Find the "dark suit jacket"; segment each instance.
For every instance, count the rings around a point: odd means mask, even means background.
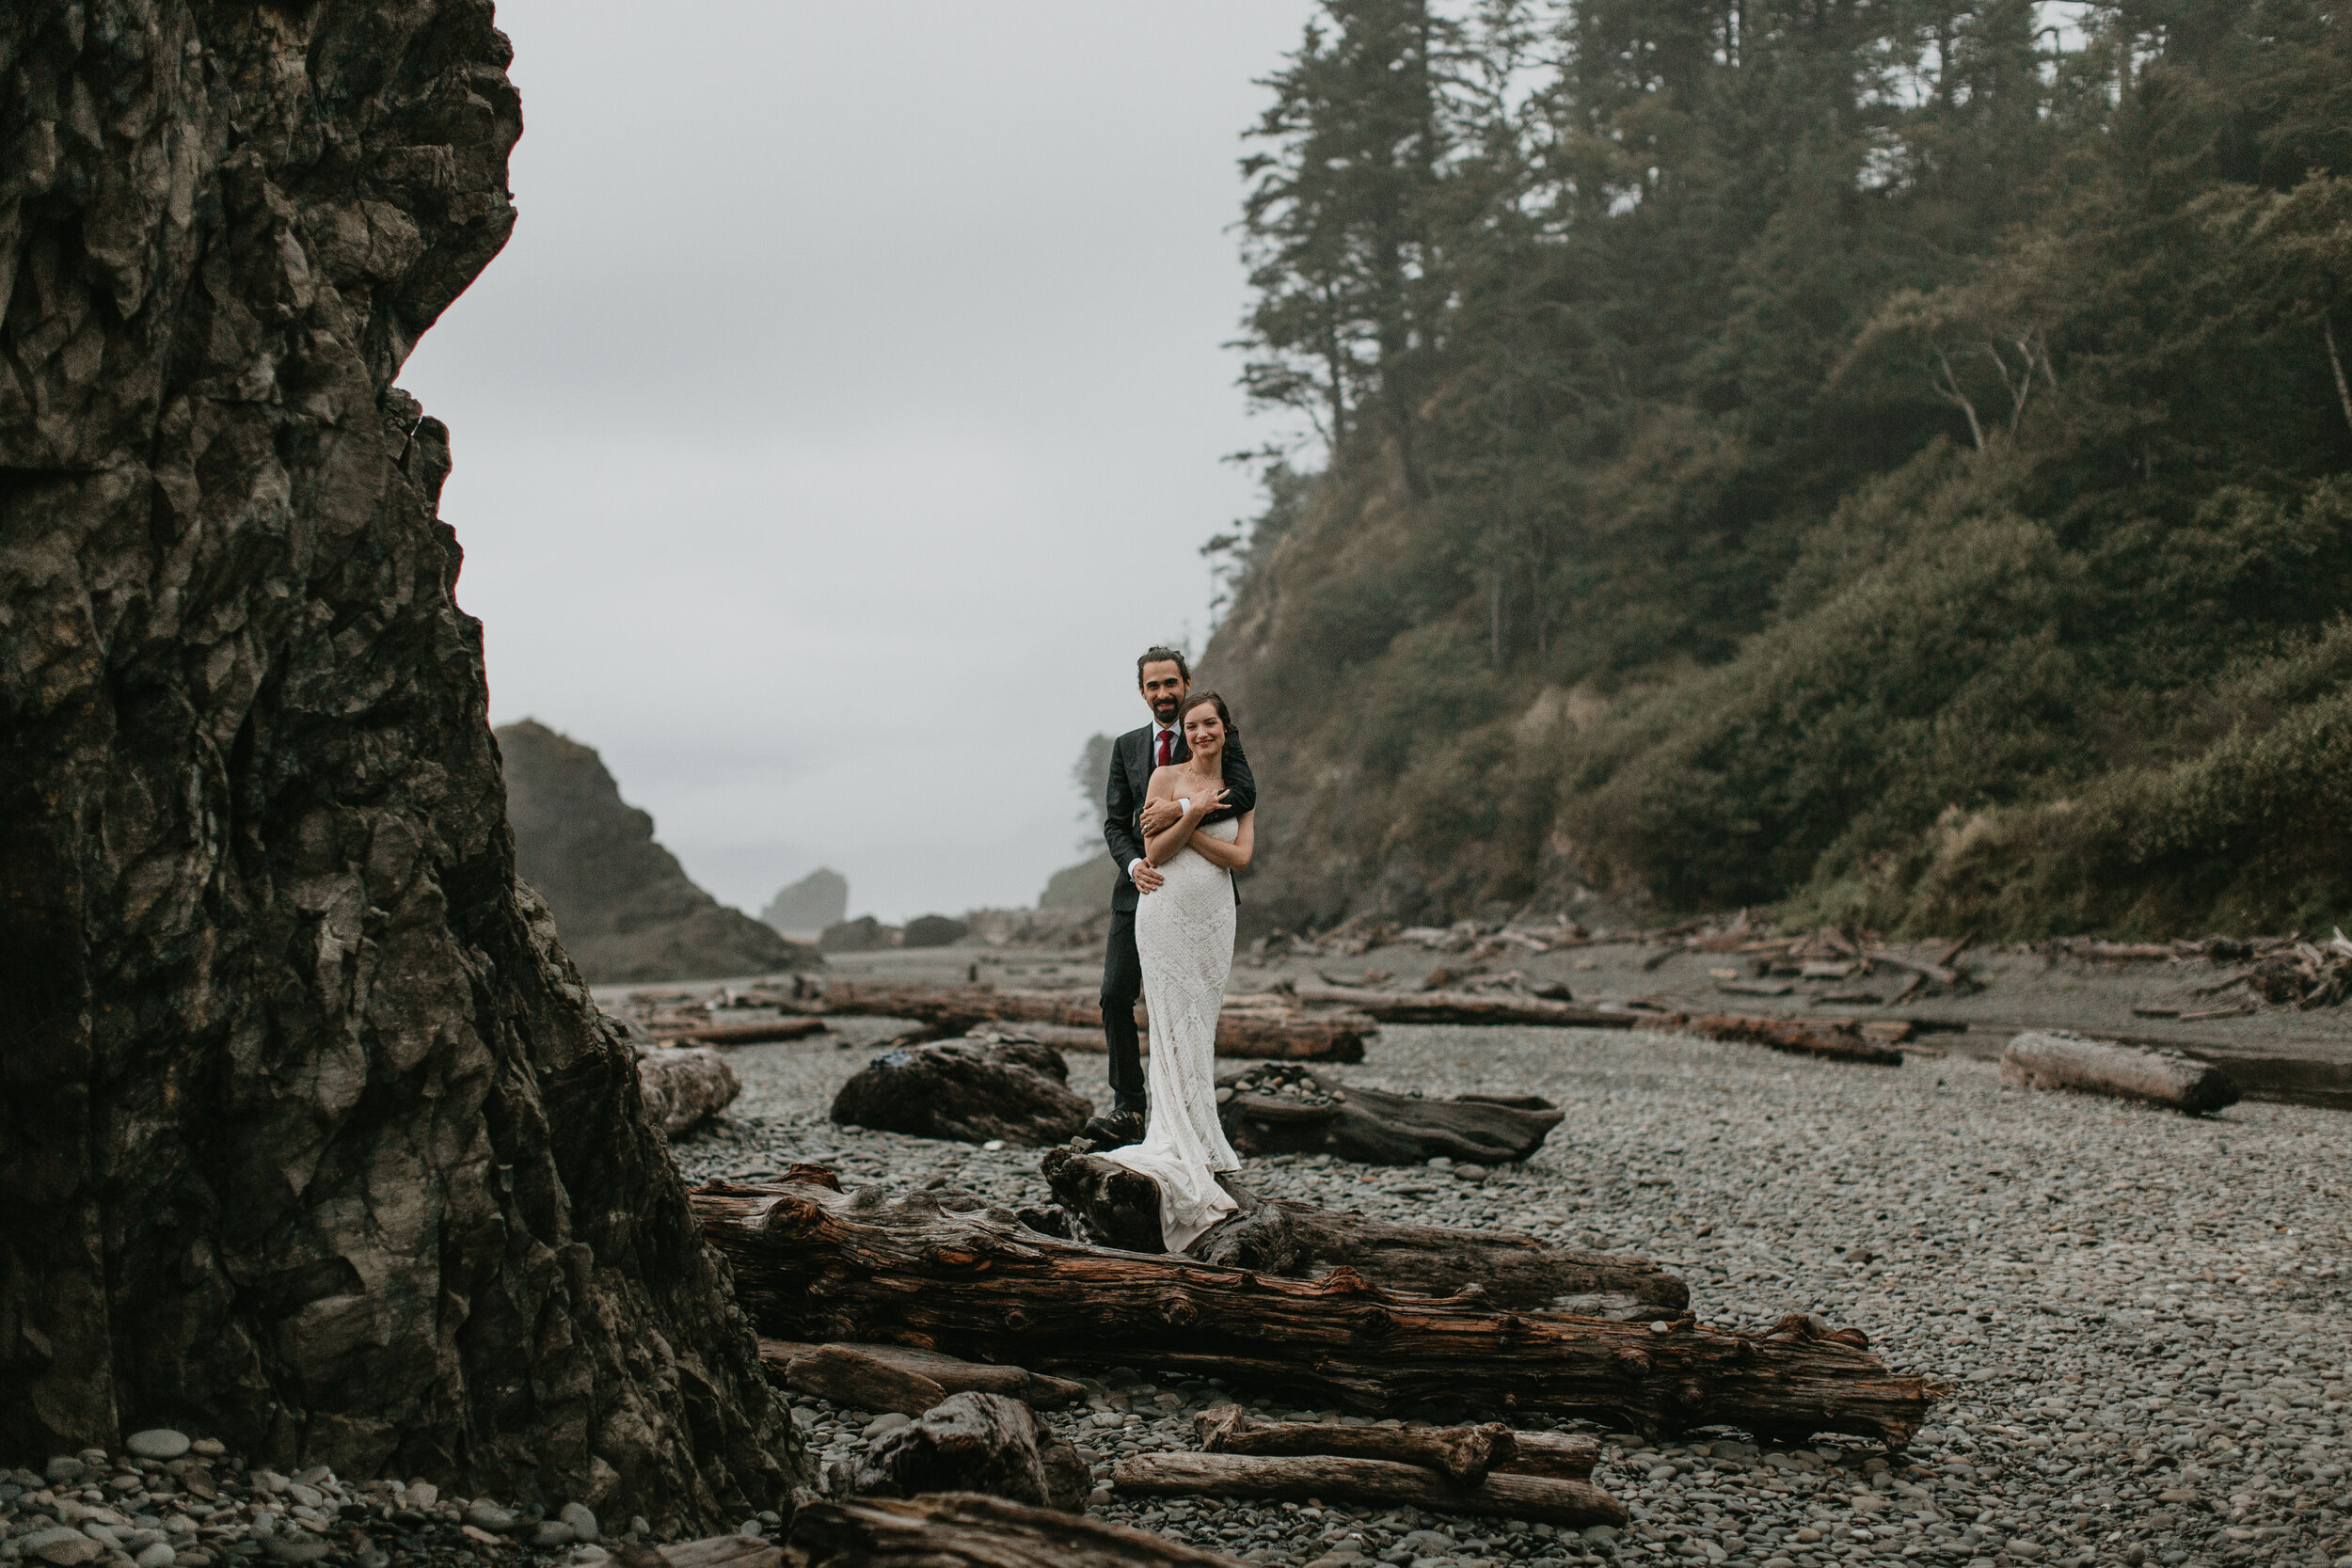
[[[1151,776],[1156,765],[1151,751],[1155,726],[1147,725],[1120,736],[1115,740],[1105,795],[1105,840],[1119,871],[1114,890],[1114,909],[1134,909],[1140,897],[1125,871],[1129,863],[1146,853],[1139,820]],[[1228,803],[1205,820],[1216,821],[1233,817],[1255,807],[1255,782],[1240,744],[1229,742],[1223,767]]]

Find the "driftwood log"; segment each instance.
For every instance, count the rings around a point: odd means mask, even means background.
[[[1493,1471],[1587,1481],[1600,1456],[1598,1440],[1583,1434],[1517,1431],[1502,1423],[1437,1427],[1354,1426],[1334,1423],[1254,1421],[1242,1406],[1231,1403],[1200,1414],[1194,1423],[1204,1451],[1279,1456],[1315,1454],[1384,1460],[1435,1469],[1458,1484],[1474,1484]]]
[[[676,1137],[729,1104],[740,1094],[740,1080],[718,1052],[706,1048],[639,1048],[637,1054],[637,1072],[648,1119],[662,1127],[670,1136]]]
[[[1942,1391],[1920,1376],[1890,1374],[1857,1330],[1830,1331],[1796,1317],[1759,1336],[1702,1328],[1686,1317],[1644,1323],[1492,1309],[1475,1297],[1438,1298],[1382,1291],[1347,1268],[1309,1282],[1175,1257],[1136,1255],[1069,1243],[1028,1230],[1004,1212],[949,1212],[915,1195],[894,1201],[870,1189],[847,1196],[814,1182],[761,1187],[712,1182],[692,1193],[707,1239],[730,1265],[738,1298],[765,1334],[807,1340],[883,1339],[1035,1366],[1124,1362],[1244,1380],[1360,1412],[1390,1412],[1400,1406],[1518,1410],[1603,1420],[1658,1433],[1724,1423],[1772,1439],[1833,1431],[1906,1445]]]
[[[1722,1042],[1761,1045],[1775,1051],[1874,1065],[1901,1066],[1904,1053],[1890,1044],[1869,1037],[1848,1025],[1752,1016],[1708,1015],[1687,1021],[1685,1030]]]
[[[1041,1427],[1028,1405],[1004,1395],[966,1392],[952,1396],[908,1423],[878,1435],[865,1453],[836,1463],[828,1469],[828,1489],[833,1496],[909,1497],[930,1492],[978,1492],[1030,1505],[1070,1511],[1082,1511],[1092,1485],[1089,1467],[1073,1445]]]
[[[808,1393],[850,1408],[919,1415],[958,1392],[984,1392],[1016,1398],[1035,1408],[1057,1408],[1080,1402],[1087,1392],[1082,1384],[1029,1371],[1022,1367],[972,1362],[929,1350],[900,1345],[848,1343],[815,1345],[763,1338],[759,1342],[760,1358],[771,1378],[798,1392]]]
[[[1068,1087],[1068,1067],[1058,1053],[1042,1044],[1017,1039],[964,1040],[893,1048],[881,1053],[841,1085],[831,1109],[832,1121],[920,1136],[979,1143],[999,1139],[1024,1147],[1049,1147],[1075,1136],[1093,1111],[1092,1102]]]
[[[697,1045],[723,1046],[788,1041],[825,1032],[826,1025],[820,1018],[792,1018],[767,1022],[721,1024],[695,1023],[691,1025],[647,1029],[659,1038]]]
[[[1100,1004],[1078,993],[998,990],[987,985],[958,987],[878,985],[831,980],[820,997],[781,1004],[822,1015],[902,1018],[918,1022],[931,1037],[962,1035],[983,1024],[1027,1024],[1101,1032]],[[1219,1017],[1217,1054],[1239,1058],[1360,1061],[1371,1023],[1360,1017],[1314,1017],[1249,1009],[1229,1009]],[[1087,1049],[1083,1042],[1057,1037],[1052,1042],[1066,1049]],[[1149,1025],[1138,1007],[1137,1023]]]
[[[880,1498],[809,1501],[796,1512],[788,1539],[798,1568],[1240,1568],[1238,1560],[1173,1543],[1143,1531],[1057,1511],[1032,1508],[980,1495],[936,1492],[902,1501]],[[671,1568],[775,1568],[773,1561],[716,1564],[672,1563]]]
[[[1470,1293],[1497,1310],[1566,1307],[1581,1316],[1652,1319],[1677,1316],[1688,1307],[1688,1285],[1647,1260],[1559,1248],[1525,1233],[1398,1225],[1291,1200],[1266,1200],[1231,1180],[1225,1185],[1243,1209],[1196,1239],[1184,1254],[1205,1262],[1293,1278],[1320,1277],[1341,1267],[1381,1289],[1441,1297]],[[1057,1148],[1043,1162],[1056,1196],[1099,1244],[1137,1252],[1162,1253],[1157,1190],[1149,1179],[1104,1158]]]
[[[1438,1156],[1490,1165],[1523,1160],[1534,1154],[1565,1114],[1550,1102],[1534,1097],[1467,1095],[1438,1101],[1339,1084],[1327,1074],[1318,1078],[1303,1069],[1282,1063],[1219,1078],[1219,1117],[1231,1143],[1240,1154],[1327,1153],[1342,1159],[1377,1164],[1417,1164]]]
[[[1512,1517],[1571,1527],[1623,1526],[1629,1517],[1624,1505],[1588,1481],[1496,1472],[1472,1484],[1459,1484],[1422,1465],[1383,1460],[1311,1455],[1274,1457],[1216,1452],[1165,1453],[1130,1455],[1114,1463],[1111,1481],[1119,1491],[1139,1495],[1202,1494],[1385,1505],[1401,1504],[1455,1513]]]
[[[731,1534],[667,1544],[653,1548],[635,1560],[639,1568],[779,1568],[784,1560],[783,1548],[756,1536]],[[624,1558],[633,1555],[625,1547]]]
[[[2217,1067],[2176,1054],[2055,1032],[2027,1031],[2015,1036],[2000,1059],[2003,1082],[2038,1089],[2064,1089],[2159,1104],[2192,1114],[2204,1114],[2239,1101],[2240,1090],[2229,1074]]]
[[[1294,993],[1301,1004],[1345,1006],[1381,1022],[1429,1024],[1513,1025],[1604,1028],[1630,1028],[1640,1022],[1635,1014],[1507,993],[1442,991],[1397,992],[1357,988],[1300,986]]]

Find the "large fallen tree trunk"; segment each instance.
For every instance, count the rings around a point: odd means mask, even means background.
[[[932,1493],[907,1499],[810,1500],[797,1511],[788,1541],[798,1568],[1240,1568],[1237,1560],[1176,1544],[1148,1533],[1063,1512],[1029,1507],[977,1494]],[[769,1568],[769,1563],[729,1563],[723,1568]],[[673,1562],[669,1568],[707,1568],[705,1564]]]
[[[1526,1233],[1403,1226],[1291,1200],[1266,1200],[1231,1180],[1225,1184],[1243,1209],[1193,1241],[1185,1254],[1206,1262],[1294,1278],[1318,1277],[1343,1267],[1378,1288],[1434,1296],[1474,1295],[1496,1309],[1563,1308],[1581,1316],[1651,1319],[1678,1316],[1688,1306],[1688,1286],[1648,1260],[1558,1248]],[[1163,1253],[1156,1190],[1149,1179],[1104,1158],[1057,1148],[1047,1155],[1044,1168],[1057,1197],[1098,1243],[1129,1251]]]
[[[2239,1101],[2240,1090],[2227,1072],[2210,1064],[2166,1053],[2053,1032],[2027,1031],[2015,1036],[2000,1059],[2003,1082],[2041,1089],[2067,1089],[2164,1105],[2193,1114],[2203,1114]]]
[[[1516,1431],[1501,1423],[1442,1427],[1358,1426],[1315,1422],[1263,1422],[1253,1420],[1243,1407],[1232,1403],[1201,1413],[1194,1422],[1204,1451],[1281,1456],[1314,1454],[1385,1460],[1437,1470],[1459,1484],[1475,1484],[1491,1471],[1587,1481],[1599,1457],[1598,1440],[1585,1434]]]
[[[1436,1157],[1488,1164],[1523,1161],[1534,1153],[1565,1114],[1549,1101],[1532,1097],[1459,1096],[1443,1101],[1339,1084],[1327,1074],[1319,1079],[1303,1068],[1282,1065],[1249,1069],[1219,1080],[1219,1117],[1235,1149],[1246,1155],[1326,1152],[1342,1159],[1380,1164],[1416,1164]]]
[[[1007,1213],[948,1212],[914,1195],[894,1201],[870,1189],[848,1197],[813,1182],[761,1188],[714,1182],[693,1194],[709,1241],[729,1261],[739,1298],[766,1333],[804,1339],[876,1338],[1033,1365],[1125,1362],[1247,1380],[1353,1410],[1388,1413],[1400,1405],[1492,1408],[1585,1418],[1658,1432],[1724,1423],[1773,1439],[1833,1431],[1907,1444],[1940,1392],[1923,1378],[1889,1373],[1854,1330],[1824,1332],[1804,1319],[1789,1319],[1765,1336],[1722,1332],[1681,1319],[1644,1324],[1491,1309],[1479,1301],[1387,1292],[1344,1268],[1311,1283],[1179,1258],[1124,1253],[1056,1240],[1022,1227]]]
[[[1036,1025],[1057,1032],[1041,1041],[1067,1050],[1102,1050],[1100,1004],[1082,995],[1038,991],[1000,991],[987,986],[947,987],[888,986],[833,981],[819,998],[780,1004],[820,1015],[903,1018],[921,1023],[928,1037],[961,1035],[987,1024]],[[1216,1053],[1238,1058],[1360,1061],[1370,1021],[1358,1017],[1312,1017],[1251,1010],[1229,1010],[1219,1017]],[[1093,1039],[1063,1035],[1059,1031],[1090,1031]],[[1149,1026],[1140,1007],[1137,1023]]]
[[[1504,993],[1432,991],[1408,993],[1354,988],[1300,986],[1294,992],[1302,1004],[1342,1006],[1364,1014],[1380,1022],[1429,1024],[1517,1025],[1606,1028],[1630,1028],[1641,1021],[1632,1013]]]
[[[1164,1452],[1128,1456],[1114,1463],[1111,1481],[1119,1491],[1139,1495],[1201,1494],[1305,1500],[1311,1498],[1384,1506],[1401,1504],[1455,1513],[1509,1517],[1580,1528],[1626,1525],[1629,1513],[1620,1502],[1587,1481],[1494,1472],[1473,1484],[1462,1485],[1421,1465],[1374,1459],[1318,1456],[1265,1457],[1240,1454]]]
[[[830,1118],[838,1125],[857,1125],[917,1136],[979,1143],[996,1139],[1029,1148],[1049,1147],[1076,1136],[1092,1112],[1092,1102],[1068,1087],[1068,1068],[1057,1051],[1037,1042],[1013,1037],[986,1040],[968,1039],[898,1048],[881,1053],[843,1084],[831,1106]]]

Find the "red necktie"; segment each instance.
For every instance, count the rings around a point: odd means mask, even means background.
[[[1158,766],[1165,767],[1169,766],[1173,730],[1162,729],[1159,733],[1159,746]]]

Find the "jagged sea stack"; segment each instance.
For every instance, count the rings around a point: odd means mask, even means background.
[[[590,984],[746,976],[822,965],[822,955],[812,945],[795,945],[769,925],[722,904],[690,879],[674,855],[655,839],[651,816],[628,804],[596,750],[529,719],[498,729],[520,874],[551,908],[564,949]]]
[[[390,384],[410,346],[501,246],[514,219],[504,171],[521,119],[490,7],[476,0],[338,1],[286,9],[153,0],[21,0],[0,15],[0,1451],[22,1461],[167,1423],[218,1435],[255,1461],[436,1479],[461,1491],[701,1525],[787,1503],[788,1434],[638,1094],[630,1053],[608,1036],[516,870],[475,626],[453,601],[460,551],[436,513],[447,432]]]

